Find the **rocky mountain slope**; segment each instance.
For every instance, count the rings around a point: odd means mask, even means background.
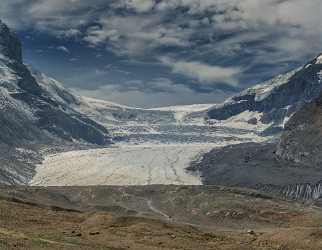
[[[225,110],[228,117],[229,112],[238,112],[232,107],[244,108],[243,104],[252,112],[262,112],[261,119],[271,112],[276,115],[287,103],[289,112],[283,114],[279,120],[269,120],[272,126],[283,125],[281,138],[277,137],[272,141],[264,143],[243,143],[213,150],[205,154],[201,160],[193,163],[190,169],[194,171],[199,171],[205,184],[239,186],[257,188],[286,198],[308,200],[319,200],[322,195],[321,185],[322,173],[321,163],[322,149],[321,139],[322,109],[321,87],[322,63],[322,54],[300,69],[285,77],[281,76],[275,79],[285,79],[280,82],[271,81],[268,85],[257,86],[246,91],[238,97],[234,97],[217,109],[212,109],[209,114],[217,115]],[[264,94],[258,97],[259,93]],[[251,95],[251,99],[246,100]],[[295,101],[290,104],[290,100]]]
[[[23,62],[22,51],[20,41],[16,36],[4,23],[0,22],[0,121],[1,129],[0,133],[1,157],[0,181],[6,183],[24,183],[32,174],[32,160],[39,157],[32,157],[40,149],[44,146],[49,147],[49,146],[75,144],[91,144],[104,145],[109,143],[109,137],[107,129],[96,122],[90,119],[85,115],[71,108],[69,104],[74,98],[66,91],[55,91],[56,96],[49,90],[41,77],[28,69]]]
[[[66,91],[57,88],[54,95],[47,87],[42,78],[33,73],[23,64],[22,51],[19,40],[9,29],[5,24],[1,23],[0,28],[0,35],[1,39],[0,47],[1,75],[2,109],[16,109],[11,112],[14,117],[8,117],[1,115],[1,117],[8,120],[8,124],[12,124],[12,128],[16,131],[22,131],[23,135],[17,135],[18,139],[24,138],[30,140],[27,132],[43,134],[41,137],[56,137],[60,139],[72,141],[74,139],[84,140],[90,143],[103,144],[107,141],[107,132],[105,128],[72,109],[68,104],[74,100],[73,96]],[[15,128],[22,122],[14,122],[15,117],[19,121],[24,120],[24,128]],[[9,139],[17,139],[12,137]],[[48,132],[46,135],[44,131]],[[37,138],[37,136],[32,137]]]
[[[322,66],[321,55],[302,67],[292,71],[286,74],[280,75],[268,81],[250,88],[235,96],[229,99],[224,103],[209,110],[208,115],[209,119],[221,120],[225,120],[247,111],[259,113],[259,117],[256,119],[249,120],[250,123],[256,123],[260,122],[269,125],[265,132],[268,133],[279,132],[285,123],[292,114],[301,108],[304,104],[313,100],[318,97],[322,90],[321,77]]]
[[[317,168],[321,168],[322,164],[322,94],[317,99],[303,107],[300,111],[295,114],[285,126],[285,130],[278,145],[277,153],[281,158],[289,160],[305,166],[313,166]],[[322,70],[321,72],[321,80],[322,78]]]

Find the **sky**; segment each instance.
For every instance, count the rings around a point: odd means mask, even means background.
[[[322,0],[156,0],[0,0],[0,19],[9,25],[18,35],[23,43],[25,63],[60,81],[67,87],[80,94],[123,104],[140,107],[152,107],[200,103],[217,103],[239,91],[302,65],[322,52]]]

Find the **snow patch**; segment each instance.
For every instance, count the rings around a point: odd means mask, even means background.
[[[322,53],[318,58],[317,56],[315,63],[318,64],[322,64]]]
[[[261,132],[268,128],[272,125],[271,123],[267,124],[262,123],[261,120],[263,113],[250,111],[247,110],[235,116],[233,116],[226,120],[220,121],[214,121],[214,125],[216,126],[223,127],[228,127],[232,128],[241,129],[257,132]]]
[[[183,105],[163,107],[156,108],[150,109],[149,110],[167,111],[178,112],[197,112],[206,111],[210,108],[214,106],[216,104],[194,104],[192,105]]]
[[[185,118],[191,114],[193,113],[204,112],[205,112],[215,105],[216,104],[195,104],[193,105],[189,105],[173,106],[163,107],[150,109],[148,110],[155,111],[172,112],[176,121],[177,124],[181,124],[185,122]],[[200,119],[197,121],[200,122]]]
[[[127,109],[142,110],[142,109],[134,107],[131,107],[115,103],[104,100],[94,99],[95,98],[85,97],[83,96],[80,98],[84,100],[83,104],[85,103],[92,107],[104,109],[102,108],[118,108]]]

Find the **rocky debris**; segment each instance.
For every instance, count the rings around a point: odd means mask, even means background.
[[[255,232],[253,230],[249,229],[248,231],[247,229],[247,234],[251,235],[255,235]]]
[[[95,235],[99,235],[101,233],[98,231],[94,232],[90,232],[89,235],[94,236]]]
[[[259,185],[257,188],[263,192],[273,194],[273,195],[288,199],[293,200],[307,201],[320,202],[322,197],[322,182],[317,182],[319,183],[308,184],[310,183],[295,184],[283,186],[281,184],[280,186],[274,185]]]

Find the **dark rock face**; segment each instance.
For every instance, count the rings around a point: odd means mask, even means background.
[[[317,99],[303,107],[303,108],[293,115],[286,125],[279,144],[278,146],[277,153],[281,158],[298,163],[299,164],[307,166],[312,166],[320,169],[322,165],[322,94]]]
[[[322,69],[322,65],[316,58],[299,70],[283,75],[279,76],[270,81],[263,83],[263,86],[259,88],[251,88],[238,95],[233,97],[224,104],[218,107],[213,108],[208,113],[209,119],[224,120],[247,110],[261,112],[264,114],[262,118],[262,123],[269,123],[273,122],[277,125],[283,121],[285,117],[288,117],[296,111],[306,103],[317,98],[322,89],[322,85],[320,79],[320,72]]]
[[[98,128],[96,124],[87,118],[80,115],[70,115],[60,111],[56,109],[52,109],[48,106],[40,110],[37,114],[39,118],[37,125],[41,128],[45,129],[55,135],[65,140],[71,141],[74,139],[79,140],[83,140],[93,144],[104,145],[107,141],[105,137],[103,132],[107,133],[107,131],[104,127]]]
[[[200,161],[193,163],[189,169],[200,173],[204,184],[209,185],[237,186],[255,188],[266,185],[274,185],[282,188],[288,185],[294,185],[300,183],[304,183],[312,185],[322,180],[322,168],[307,167],[299,164],[282,159],[276,155],[276,143],[269,143],[265,144],[255,143],[245,143],[243,144],[228,146],[223,148],[215,149],[204,155]]]
[[[3,23],[2,23],[0,19],[0,54],[1,54],[9,58],[14,60],[18,63],[22,63],[22,53],[20,40],[16,37],[16,35],[12,33],[8,27]]]

